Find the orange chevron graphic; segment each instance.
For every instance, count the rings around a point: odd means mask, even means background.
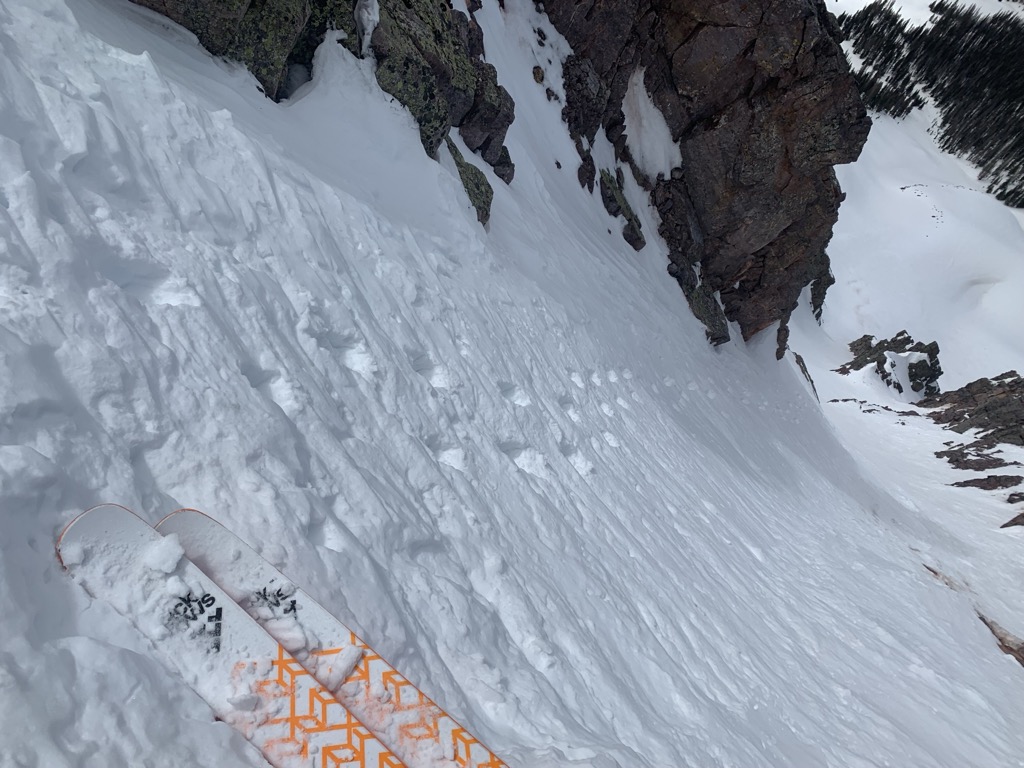
[[[262,696],[277,699],[276,710],[282,729],[299,741],[313,738],[321,750],[319,758],[308,765],[324,768],[363,766],[367,768],[392,768],[403,763],[390,752],[369,758],[354,758],[346,763],[349,748],[358,753],[361,742],[357,725],[339,714],[349,709],[372,732],[388,739],[388,745],[411,766],[423,766],[425,754],[436,754],[435,744],[460,768],[507,768],[506,764],[376,652],[353,631],[293,584],[288,593],[290,604],[281,613],[294,613],[318,628],[316,635],[333,646],[327,650],[305,649],[311,655],[302,657],[313,679],[326,674],[340,704],[336,708],[334,696],[309,692],[315,683],[297,670],[290,659],[275,666],[275,675],[259,689]],[[157,528],[175,531],[190,543],[187,551],[201,554],[208,567],[243,593],[258,594],[289,580],[243,542],[209,517],[195,510],[180,510],[167,517]],[[332,655],[351,660],[354,648],[362,653],[340,685],[336,684],[338,667],[332,667]],[[250,568],[236,571],[222,557],[223,552],[234,550],[224,544],[232,542]],[[325,738],[331,740],[330,751],[321,746]],[[249,611],[262,624],[267,617]],[[274,627],[263,625],[273,635]]]
[[[425,706],[431,706],[439,712],[439,708],[432,704],[421,691],[414,686],[403,676],[394,669],[387,669],[380,676],[382,683],[386,689],[390,688],[397,708],[402,711],[419,708]]]
[[[363,683],[368,690],[373,680],[372,667],[373,662],[383,661],[380,657],[371,651],[367,646],[356,643],[357,646],[363,648],[364,652],[362,658],[353,672],[345,682],[350,682],[357,681]]]
[[[464,729],[460,727],[455,729],[452,734],[452,738],[456,748],[455,757],[456,763],[462,766],[468,766],[472,751],[472,744],[477,743],[475,738]]]
[[[264,743],[263,748],[282,758],[296,756],[305,760],[311,756],[310,740],[324,733],[331,744],[320,748],[320,768],[400,768],[405,765],[393,754],[327,690],[320,686],[306,669],[279,645],[277,658],[272,661],[270,674],[253,685],[254,692],[267,702],[281,702],[276,708],[281,714],[268,721],[268,725],[279,725],[286,728],[285,733]],[[344,683],[359,682],[363,704],[378,713],[375,718],[388,718],[401,714],[416,714],[416,720],[398,725],[398,747],[405,743],[411,753],[415,752],[414,744],[426,741],[442,742],[442,733],[448,733],[455,764],[461,768],[507,768],[506,764],[442,710],[415,686],[362,643],[356,644],[365,650],[363,656]],[[236,677],[255,672],[257,664],[243,662],[236,665]],[[313,652],[316,656],[328,658],[346,649],[338,647]],[[372,690],[375,682],[380,685],[391,695],[382,702]],[[375,751],[367,748],[370,741],[378,745]]]
[[[359,683],[362,694],[355,698],[364,713],[375,713],[368,722],[378,723],[399,714],[416,714],[416,721],[403,723],[398,727],[398,740],[393,746],[413,754],[416,750],[415,744],[424,741],[444,741],[442,734],[450,733],[450,744],[455,764],[463,768],[507,768],[506,764],[467,731],[379,655],[374,652],[354,634],[350,632],[351,643],[363,650],[363,656],[344,683]],[[391,695],[385,700],[380,700],[374,690],[378,685]],[[323,656],[342,652],[339,648],[316,653]]]
[[[318,750],[320,768],[405,768],[403,763],[393,754],[327,690],[320,686],[304,668],[279,645],[277,658],[271,662],[269,673],[251,684],[251,690],[268,704],[271,711],[277,710],[281,714],[266,721],[265,725],[283,727],[283,731],[258,745],[264,753],[283,759],[295,756],[307,761]],[[235,665],[235,678],[240,681],[257,673],[257,662],[241,662]]]
[[[323,749],[321,755],[322,755],[321,764],[322,768],[338,768],[351,760],[351,750],[346,746],[331,746]]]
[[[437,718],[426,716],[421,716],[421,719],[414,723],[408,723],[400,726],[399,731],[402,737],[413,741],[432,740],[437,740],[440,735],[440,730]]]

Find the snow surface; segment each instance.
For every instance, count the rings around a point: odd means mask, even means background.
[[[154,522],[177,506],[198,506],[229,525],[400,668],[514,767],[1009,766],[1024,764],[1023,669],[999,651],[975,608],[1021,634],[1019,534],[999,532],[995,499],[944,485],[952,471],[926,451],[944,433],[817,402],[794,365],[775,363],[773,338],[711,350],[671,279],[650,209],[637,205],[649,245],[636,255],[611,228],[598,198],[578,187],[574,144],[530,70],[541,63],[535,28],[565,46],[528,0],[489,3],[477,14],[487,34],[487,55],[518,105],[508,141],[518,172],[511,188],[497,180],[489,232],[480,229],[452,172],[424,156],[412,117],[377,88],[370,67],[331,43],[319,52],[313,81],[280,106],[262,98],[248,73],[204,53],[190,34],[124,0],[6,0],[0,7],[0,500],[6,530],[0,541],[0,766],[250,766],[253,751],[149,651],[130,624],[61,574],[51,546],[63,522],[99,500],[123,502]],[[858,279],[840,265],[873,251],[836,237],[837,284],[822,332],[802,313],[792,341],[811,361],[819,391],[873,385],[827,374],[853,326],[887,327],[881,297],[842,327]],[[870,237],[874,222],[871,177],[887,164],[867,162],[843,174],[849,197],[840,224]],[[995,303],[937,300],[914,315],[941,321],[944,306],[981,326],[1008,306],[995,288]],[[989,361],[950,340],[954,377]],[[949,216],[975,194],[928,190]],[[882,126],[871,137],[867,159],[904,135]],[[951,591],[922,566],[950,569],[965,588]],[[1006,315],[993,321],[992,343],[1014,327]],[[957,260],[953,275],[952,295],[970,280]],[[940,163],[921,139],[919,166]],[[1021,243],[1007,222],[998,242]]]
[[[916,340],[940,343],[941,387],[949,391],[981,377],[993,377],[1011,369],[1024,370],[1024,215],[987,195],[975,169],[955,157],[938,152],[928,132],[935,115],[926,108],[899,121],[878,114],[859,162],[836,170],[846,197],[829,251],[836,283],[829,291],[820,329],[807,309],[794,315],[790,347],[805,357],[825,413],[864,471],[938,536],[957,541],[953,548],[918,548],[923,562],[972,602],[977,610],[1020,636],[1024,635],[1024,603],[1020,529],[998,529],[1020,509],[1006,505],[1007,491],[990,492],[951,487],[952,483],[992,473],[956,470],[933,453],[973,438],[942,430],[908,404],[920,398],[908,389],[900,396],[867,369],[844,377],[833,370],[852,358],[846,344],[866,333],[887,338],[906,328]],[[1003,445],[1001,458],[1024,465],[1024,449]],[[1019,465],[994,472],[1018,474]]]

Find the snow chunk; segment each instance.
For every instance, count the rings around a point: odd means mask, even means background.
[[[175,571],[184,553],[182,546],[176,534],[171,534],[148,546],[142,556],[141,561],[147,569],[161,573],[169,574]]]
[[[295,654],[301,652],[310,645],[309,640],[302,625],[292,617],[274,617],[260,622],[268,632],[275,637],[282,646],[290,653]]]
[[[661,175],[668,176],[673,168],[681,165],[681,154],[678,144],[672,140],[671,132],[663,115],[651,98],[644,85],[644,68],[638,68],[630,77],[622,106],[628,147],[638,167],[647,177],[654,179]]]
[[[85,558],[85,547],[78,542],[73,543],[61,544],[60,549],[60,554],[61,560],[65,567],[72,567],[82,564]]]
[[[316,666],[317,680],[328,690],[336,694],[341,690],[342,686],[363,657],[364,651],[362,647],[355,645],[349,645],[344,647],[336,654],[325,656],[314,656],[310,659]]]
[[[235,709],[247,711],[255,711],[261,702],[260,698],[253,694],[243,694],[241,695],[228,697],[228,701]]]

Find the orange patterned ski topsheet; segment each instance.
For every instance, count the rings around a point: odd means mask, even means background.
[[[336,696],[411,768],[446,768],[453,762],[461,768],[507,768],[506,764],[355,634],[229,530],[199,510],[183,509],[170,514],[155,527],[163,533],[176,533],[187,555],[272,634],[284,643],[314,676],[327,683]],[[337,659],[332,672],[345,668],[347,658],[349,671],[336,685],[324,665],[329,659]],[[315,638],[311,647],[289,645],[297,638]]]
[[[59,562],[89,594],[110,604],[150,640],[157,656],[206,701],[216,716],[241,732],[275,768],[403,768],[405,764],[232,599],[185,557],[179,543],[163,536],[125,507],[103,504],[78,515],[61,533],[56,546]],[[332,660],[326,659],[324,670],[330,672]]]
[[[232,673],[237,685],[248,688],[259,698],[262,705],[275,714],[260,725],[261,750],[274,764],[300,761],[303,766],[315,765],[319,768],[403,768],[403,763],[394,755],[328,691],[316,682],[299,663],[278,644],[278,654],[267,673],[265,664],[258,661],[237,662]],[[277,734],[271,736],[265,732],[269,729],[277,729]]]
[[[342,690],[353,691],[353,699],[359,699],[367,709],[377,709],[381,718],[391,718],[398,724],[396,744],[410,747],[417,744],[450,746],[444,756],[463,768],[507,768],[506,764],[367,645],[352,630],[347,630],[350,644],[363,650],[357,665],[346,679]],[[382,697],[373,690],[376,681],[386,694]],[[416,749],[410,748],[405,751],[415,760]],[[377,717],[368,717],[368,720],[375,721]],[[397,746],[393,746],[396,752],[401,752]],[[379,703],[383,697],[384,705]]]

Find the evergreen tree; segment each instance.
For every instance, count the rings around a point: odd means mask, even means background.
[[[990,193],[1013,207],[1024,207],[1024,54],[1024,19],[1012,10],[989,15],[948,0],[936,0],[930,7],[933,14],[929,22],[914,29],[894,11],[893,0],[879,0],[853,13],[840,16],[840,26],[863,65],[853,74],[869,108],[899,118],[924,105],[923,92],[929,95],[939,110],[938,143],[943,150],[959,154],[978,166]]]

